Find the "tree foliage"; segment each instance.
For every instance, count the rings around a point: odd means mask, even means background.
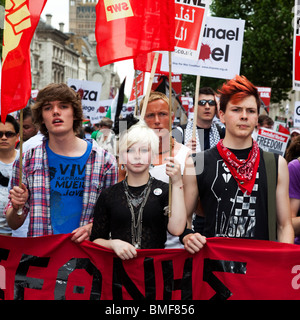
[[[264,86],[272,88],[272,102],[279,102],[284,99],[287,99],[287,95],[292,87],[293,40],[293,1],[287,0],[237,0],[233,1],[225,0],[213,0],[210,9],[213,16],[237,19],[242,19],[246,21],[245,26],[244,41],[240,74],[245,76],[257,86]],[[226,80],[222,79],[214,79],[201,77],[201,86],[210,86],[216,89]],[[183,92],[188,91],[194,92],[195,80],[195,76],[189,76],[185,75],[183,82]]]

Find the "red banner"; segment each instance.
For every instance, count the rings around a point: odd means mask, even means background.
[[[37,238],[28,238],[24,239],[0,236],[0,299],[10,300],[14,299],[53,300],[137,300],[144,299],[153,300],[230,299],[234,300],[247,299],[300,299],[300,247],[296,245],[291,245],[265,241],[229,239],[227,238],[209,238],[207,244],[198,254],[191,255],[182,249],[148,250],[139,250],[137,258],[123,262],[110,251],[85,240],[80,246],[70,240],[70,235],[58,235]]]
[[[175,23],[174,17],[175,7],[174,0],[114,0],[104,0],[97,3],[96,10],[96,29],[95,31],[97,43],[97,55],[100,66],[104,66],[113,62],[132,58],[141,53],[145,53],[157,50],[173,51],[175,41],[174,37]]]
[[[30,58],[30,43],[39,20],[42,11],[47,0],[25,0],[21,1],[6,1],[4,30],[3,41],[2,69],[1,86],[1,121],[4,122],[7,114],[21,109],[26,106],[31,94],[31,81]]]
[[[295,0],[294,13],[294,36],[293,61],[293,89],[299,91],[300,89],[300,9],[299,0]]]

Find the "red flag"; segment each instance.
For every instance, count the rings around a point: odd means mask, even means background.
[[[152,65],[154,60],[155,54],[154,52],[149,52],[151,53],[144,54],[140,54],[138,55],[133,59],[134,63],[134,69],[137,70],[151,73]],[[157,66],[155,72],[156,73],[161,73],[160,66],[161,66],[162,54],[159,54],[158,59]],[[168,74],[168,72],[163,72],[163,74]]]
[[[278,132],[285,133],[283,134],[288,134],[289,135],[290,134],[289,129],[288,129],[282,125],[279,125]]]
[[[134,65],[134,69],[137,70],[151,73],[151,71],[155,55],[155,52],[149,52],[151,53],[144,54],[140,54],[133,59]],[[167,75],[168,76],[169,75],[169,71],[162,71],[161,68],[162,59],[163,55],[160,53],[158,57],[157,68],[156,66],[155,74]],[[172,77],[174,75],[173,71],[172,73]]]
[[[299,91],[300,89],[300,19],[299,0],[295,0],[294,13],[294,34],[293,55],[293,89]]]
[[[133,58],[141,53],[145,53],[157,50],[174,51],[175,9],[174,0],[104,0],[97,3],[96,10],[96,26],[97,54],[100,67],[117,61]]]
[[[39,21],[40,15],[45,5],[47,0],[12,0],[6,1],[5,14],[4,34],[3,39],[2,69],[1,90],[1,121],[5,122],[7,114],[21,109],[25,107],[30,96],[31,90],[30,48],[30,43],[37,25]]]

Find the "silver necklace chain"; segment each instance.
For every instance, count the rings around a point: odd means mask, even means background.
[[[153,179],[152,175],[150,177],[145,188],[142,193],[137,197],[141,198],[140,197],[144,196],[144,198],[140,207],[137,215],[137,219],[135,218],[135,214],[132,202],[134,202],[132,200],[136,198],[138,198],[131,194],[130,193],[128,185],[126,177],[123,181],[125,194],[126,196],[128,206],[131,213],[131,229],[132,245],[136,246],[134,247],[140,250],[141,246],[142,228],[143,216],[143,212],[151,190],[151,186]]]

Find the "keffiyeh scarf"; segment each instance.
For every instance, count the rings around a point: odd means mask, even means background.
[[[216,146],[220,139],[220,135],[217,127],[215,123],[212,123],[209,135],[210,144],[210,148]],[[189,120],[186,126],[185,133],[185,139],[184,143],[185,145],[192,139],[193,125],[193,121],[191,121]],[[196,136],[196,144],[197,142],[196,152],[204,151],[205,150],[201,150],[201,146],[199,137],[199,133],[197,131]],[[204,140],[204,136],[203,134],[203,138]]]

